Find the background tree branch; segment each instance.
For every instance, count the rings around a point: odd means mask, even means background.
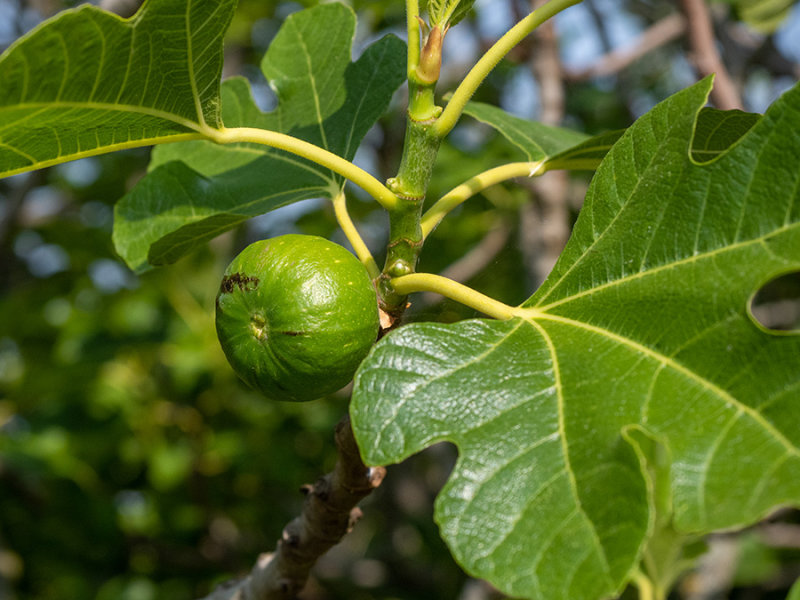
[[[704,77],[712,73],[716,75],[713,89],[711,93],[711,98],[716,107],[723,110],[743,109],[742,101],[738,90],[724,64],[716,44],[710,12],[704,0],[681,0],[680,5],[685,15],[688,28],[689,43],[691,48],[690,57],[700,75]]]

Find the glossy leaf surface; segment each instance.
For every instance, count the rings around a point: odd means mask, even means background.
[[[691,159],[694,128],[710,86],[708,79],[658,105],[625,133],[598,169],[570,241],[548,279],[511,320],[409,325],[381,340],[357,373],[351,415],[364,458],[371,464],[395,463],[435,442],[447,440],[459,447],[459,461],[436,503],[436,520],[455,557],[470,573],[484,577],[514,597],[592,599],[618,594],[630,577],[653,530],[668,522],[678,533],[701,533],[750,524],[780,504],[800,504],[800,336],[774,334],[758,326],[749,314],[749,299],[766,280],[800,266],[800,85],[786,94],[737,142],[712,162],[701,166]],[[648,465],[651,443],[663,447],[671,463],[656,470]]]
[[[17,41],[0,59],[0,177],[104,152],[196,136],[200,131],[219,127],[219,81],[222,65],[222,39],[236,4],[235,0],[221,0],[213,2],[174,0],[149,0],[135,16],[126,20],[88,5],[59,14]]]
[[[198,245],[246,220],[297,200],[331,195],[342,186],[341,178],[319,165],[278,150],[254,144],[216,145],[210,142],[198,141],[159,147],[154,152],[150,173],[116,206],[114,239],[117,250],[135,271],[175,261]],[[248,82],[236,77],[222,85],[222,110],[225,127],[253,127],[286,133],[317,145],[347,159],[352,159],[364,135],[388,106],[391,96],[405,78],[405,43],[389,35],[370,46],[356,62],[351,62],[351,50],[356,23],[354,12],[343,4],[331,3],[296,13],[287,18],[262,61],[262,70],[278,95],[279,105],[274,111],[262,114],[252,98]]]

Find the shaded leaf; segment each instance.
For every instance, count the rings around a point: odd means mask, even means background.
[[[707,107],[702,109],[699,113],[691,150],[693,159],[700,163],[711,162],[723,154],[746,133],[761,119],[761,115],[737,110],[723,111]]]
[[[617,140],[624,134],[625,130],[614,130],[599,134],[558,153],[547,159],[546,165],[548,170],[564,169],[569,170],[595,170],[600,164],[605,156]]]
[[[467,107],[466,113],[494,128],[522,152],[529,162],[547,158],[547,170],[595,170],[609,150],[624,133],[624,129],[609,131],[590,137],[568,129],[551,127],[540,123],[515,117],[492,105],[470,102]],[[703,108],[698,116],[695,135],[692,141],[692,157],[698,162],[709,162],[725,152],[737,141],[760,119],[760,115],[736,110],[722,111],[711,108]]]
[[[587,141],[590,137],[585,134],[564,128],[548,126],[538,122],[519,118],[511,115],[502,109],[491,105],[477,102],[469,102],[466,106],[464,113],[492,127],[504,136],[507,140],[521,151],[528,161],[537,161],[563,152]]]
[[[196,136],[205,129],[219,127],[219,81],[222,64],[222,38],[234,11],[235,0],[208,2],[177,0],[150,0],[132,19],[123,19],[88,5],[64,12],[42,24],[11,46],[0,59],[0,177],[104,152]]]
[[[775,335],[758,326],[748,312],[749,297],[775,274],[800,268],[800,85],[786,94],[736,144],[710,164],[697,165],[690,156],[695,121],[711,86],[708,79],[666,100],[634,124],[614,146],[595,175],[571,239],[550,276],[514,319],[503,321],[468,321],[451,325],[413,324],[380,340],[357,374],[351,412],[356,436],[367,463],[395,463],[433,443],[447,439],[459,447],[459,461],[436,503],[435,517],[456,559],[468,570],[516,597],[592,599],[618,594],[635,568],[653,529],[657,510],[671,505],[671,529],[689,535],[751,524],[779,504],[800,504],[800,335]],[[653,496],[643,436],[632,436],[632,426],[663,445],[670,459],[667,495]]]
[[[119,254],[138,272],[155,265],[173,262],[200,244],[254,216],[303,199],[333,195],[342,185],[341,177],[312,162],[284,152],[256,144],[234,144],[223,146],[201,141],[167,145],[155,149],[149,175],[118,203],[115,213],[114,243]],[[350,59],[356,20],[351,8],[333,2],[296,13],[287,18],[262,61],[262,69],[278,95],[279,105],[272,113],[262,113],[252,99],[248,83],[239,77],[225,82],[222,87],[223,119],[226,127],[254,127],[287,133],[320,146],[347,159],[352,159],[365,134],[387,107],[392,95],[405,78],[405,43],[390,35],[370,46],[354,64]]]

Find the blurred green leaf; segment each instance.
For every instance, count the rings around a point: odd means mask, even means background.
[[[783,24],[790,13],[795,0],[724,0],[725,2],[734,6],[741,20],[761,34],[772,34]]]
[[[162,442],[150,449],[148,460],[149,465],[148,470],[149,479],[154,489],[160,492],[164,492],[183,484],[191,471],[194,458],[191,448],[185,443],[172,443]]]
[[[800,600],[800,579],[798,579],[791,588],[786,600]]]

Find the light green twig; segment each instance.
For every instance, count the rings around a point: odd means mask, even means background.
[[[488,187],[515,177],[540,175],[543,171],[544,160],[539,161],[511,163],[488,170],[473,177],[453,189],[442,197],[422,216],[421,225],[424,240],[430,234],[448,213],[464,201]]]
[[[397,202],[396,195],[369,173],[343,158],[318,146],[297,138],[284,134],[263,129],[244,127],[226,128],[218,130],[209,128],[203,131],[208,138],[218,143],[224,144],[240,142],[248,142],[260,144],[284,150],[310,160],[333,171],[358,185],[368,193],[387,210],[394,208]]]
[[[406,0],[407,32],[408,37],[407,64],[407,75],[409,79],[414,79],[419,61],[420,51],[420,43],[419,4],[418,0]]]
[[[518,23],[498,40],[481,58],[470,71],[455,91],[435,125],[436,133],[441,137],[446,136],[453,128],[463,112],[465,106],[474,93],[488,75],[506,54],[536,28],[550,18],[569,7],[577,4],[582,0],[551,0],[532,12]]]

